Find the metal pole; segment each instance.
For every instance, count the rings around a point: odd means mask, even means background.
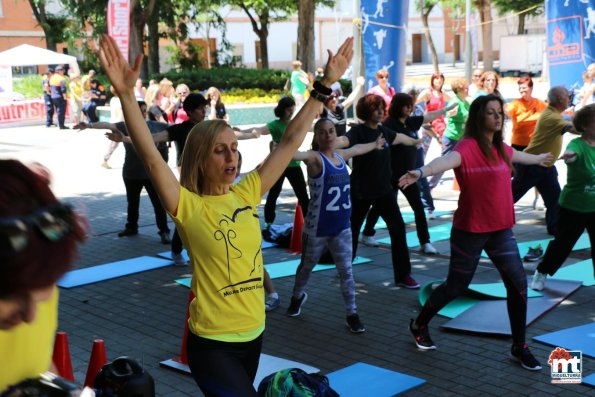
[[[466,0],[465,15],[466,15],[465,20],[465,28],[466,32],[465,41],[465,74],[466,78],[470,83],[472,74],[472,59],[471,36],[470,18],[471,12],[471,0]]]

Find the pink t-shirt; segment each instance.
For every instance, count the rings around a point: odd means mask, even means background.
[[[389,87],[388,92],[388,93],[383,90],[379,85],[377,85],[373,87],[368,91],[368,94],[375,94],[381,96],[385,102],[386,106],[386,111],[388,112],[392,98],[395,94],[396,93],[393,87]]]
[[[455,174],[461,190],[458,202],[458,207],[454,214],[453,227],[465,231],[479,233],[489,232],[511,228],[515,222],[511,181],[511,170],[506,163],[498,154],[495,148],[491,149],[497,161],[490,160],[484,156],[476,140],[472,138],[463,138],[456,146],[454,150],[461,155],[461,165],[454,169]],[[505,152],[511,159],[512,155],[512,148],[504,143]]]

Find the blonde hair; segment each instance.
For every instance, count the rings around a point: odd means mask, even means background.
[[[190,191],[200,195],[204,190],[206,166],[213,151],[217,138],[222,131],[230,127],[224,120],[208,120],[200,122],[194,126],[188,135],[182,155],[180,178],[181,185]]]
[[[159,82],[159,91],[160,91],[162,95],[167,96],[171,94],[171,90],[173,89],[173,82],[169,80],[166,77]]]
[[[207,101],[210,103],[212,95],[215,94],[217,94],[218,98],[217,99],[216,107],[218,107],[220,106],[222,102],[221,97],[221,92],[215,87],[209,87],[206,94],[207,94],[206,97]]]
[[[146,89],[145,98],[145,104],[146,102],[148,108],[156,104],[157,97],[159,93],[160,89],[159,86],[155,84],[156,85],[151,85]]]
[[[463,88],[469,84],[466,78],[455,78],[451,83],[451,88],[455,94],[456,94],[463,90]]]

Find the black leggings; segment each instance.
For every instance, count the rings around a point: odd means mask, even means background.
[[[265,223],[273,223],[276,216],[275,212],[276,206],[276,201],[280,194],[285,178],[288,179],[300,204],[304,217],[306,216],[309,203],[309,199],[306,187],[305,179],[301,167],[297,166],[295,167],[287,167],[283,174],[272,187],[268,193],[264,209]]]
[[[224,342],[203,338],[189,332],[187,348],[189,364],[192,375],[205,397],[258,397],[253,384],[257,372],[262,345],[262,334],[253,341],[245,342]]]
[[[352,197],[352,207],[351,222],[353,253],[353,257],[355,258],[357,251],[359,232],[367,213],[372,205],[374,206],[386,223],[388,231],[390,236],[392,260],[395,283],[402,281],[411,271],[411,264],[406,239],[404,222],[397,204],[394,194],[391,192],[386,195],[375,199],[357,199]]]
[[[527,278],[521,262],[516,239],[511,229],[482,233],[473,233],[452,228],[450,241],[451,255],[447,280],[434,290],[426,302],[416,321],[418,326],[424,326],[428,324],[435,314],[450,302],[464,293],[473,279],[480,257],[482,250],[486,252],[500,274],[507,292],[507,306],[512,336],[514,344],[523,344],[525,340],[527,301]]]
[[[430,242],[430,238],[427,221],[423,204],[421,199],[419,185],[415,183],[402,190],[397,187],[394,191],[396,198],[400,189],[402,191],[414,213],[417,235],[419,240],[420,246]],[[373,236],[375,232],[374,228],[378,220],[380,215],[373,205],[368,214],[363,232],[364,236]]]

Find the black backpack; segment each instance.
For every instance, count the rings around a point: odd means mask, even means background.
[[[155,397],[154,379],[142,367],[137,361],[129,357],[124,356],[115,359],[114,361],[103,366],[95,378],[94,387],[97,397]]]
[[[318,373],[313,373],[309,374],[298,368],[288,368],[276,372],[265,377],[260,383],[258,389],[258,395],[261,397],[339,397],[339,394],[330,387],[327,377]]]

